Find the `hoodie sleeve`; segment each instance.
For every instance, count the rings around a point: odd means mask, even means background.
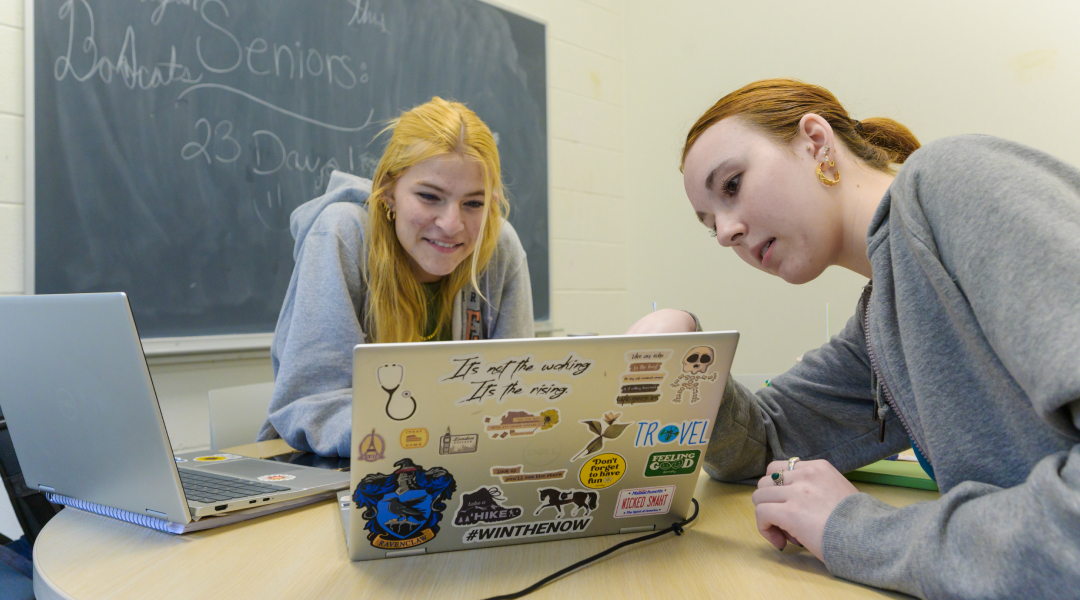
[[[492,304],[487,314],[489,339],[530,338],[535,337],[531,283],[526,254],[514,229],[509,222],[503,222],[496,254],[489,268],[490,273],[486,276],[488,289],[485,293]]]
[[[874,404],[871,387],[869,359],[863,341],[863,329],[858,316],[853,316],[842,331],[823,346],[809,352],[789,371],[771,380],[770,385],[754,392],[729,377],[713,428],[703,467],[713,479],[752,484],[763,475],[769,462],[797,455],[804,460],[826,459],[843,473],[907,449],[910,444],[902,426],[888,422],[897,418],[893,412],[887,422],[885,442],[878,442],[878,423],[873,420]]]
[[[1080,579],[1080,417],[1080,171],[1050,156],[1015,143],[982,136],[966,136],[937,141],[916,153],[894,181],[894,203],[905,232],[941,261],[924,261],[922,268],[941,275],[938,280],[957,286],[979,329],[964,331],[973,341],[983,336],[993,352],[978,356],[988,369],[1002,364],[1030,402],[1030,407],[1000,405],[985,397],[986,414],[956,424],[956,433],[941,461],[963,459],[975,465],[981,457],[962,452],[965,438],[990,435],[1019,426],[1011,421],[1011,410],[1033,411],[1072,447],[1044,456],[1016,486],[1004,487],[968,480],[945,490],[940,500],[895,509],[861,493],[844,498],[829,517],[823,536],[823,552],[829,572],[844,578],[932,598],[1077,598]],[[1008,469],[1007,457],[1026,448],[1004,448],[995,468]],[[914,199],[899,204],[896,197]]]
[[[364,208],[352,201],[325,205],[301,241],[294,270],[276,329],[271,354],[275,375],[275,386],[267,422],[260,433],[259,440],[280,436],[293,448],[326,456],[350,456],[351,420],[352,348],[366,340],[360,319],[366,294],[360,263],[364,254],[363,237],[366,215]]]

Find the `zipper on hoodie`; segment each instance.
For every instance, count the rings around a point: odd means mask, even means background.
[[[889,409],[893,410],[898,416],[914,448],[920,452],[911,428],[903,414],[899,410],[887,386],[881,378],[870,338],[869,303],[873,283],[871,279],[865,286],[860,301],[860,307],[862,311],[862,320],[867,350],[871,364],[871,386],[873,391],[875,405],[873,419],[879,423],[879,443],[883,443],[886,419]]]

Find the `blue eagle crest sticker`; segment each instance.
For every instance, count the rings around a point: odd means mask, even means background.
[[[426,469],[407,458],[394,463],[396,470],[390,474],[375,473],[365,476],[357,486],[353,498],[357,509],[365,509],[361,517],[367,521],[365,528],[368,532],[368,539],[374,547],[385,549],[406,549],[428,542],[438,534],[442,513],[456,490],[456,481],[448,471],[440,467]]]

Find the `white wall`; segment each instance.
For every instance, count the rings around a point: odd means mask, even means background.
[[[629,0],[623,4],[626,75],[627,305],[633,315],[648,310],[651,302],[695,310],[708,327],[740,329],[742,335],[733,370],[738,373],[768,373],[786,370],[799,355],[825,341],[825,303],[830,305],[829,331],[837,333],[853,313],[864,279],[834,267],[813,283],[795,287],[750,268],[708,236],[694,216],[682,190],[678,161],[689,126],[721,96],[757,79],[792,76],[830,89],[857,119],[875,116],[893,117],[910,127],[923,143],[945,136],[964,133],[985,133],[1011,138],[1080,165],[1080,113],[1075,107],[1080,90],[1080,3],[1059,0],[1018,3],[993,0],[882,2],[843,0],[828,3],[782,0],[770,2]]]
[[[23,288],[23,117],[23,17],[22,0],[0,0],[0,294],[22,293]]]

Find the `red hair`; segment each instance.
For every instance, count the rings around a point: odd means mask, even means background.
[[[819,115],[829,123],[834,133],[847,149],[869,166],[882,172],[892,172],[891,164],[902,164],[910,154],[920,147],[919,141],[909,129],[897,121],[887,118],[873,118],[860,121],[854,121],[833,94],[824,88],[792,79],[768,79],[752,83],[723,97],[701,116],[688,132],[680,163],[681,171],[690,148],[708,128],[726,118],[737,116],[781,144],[790,143],[797,135],[799,122],[804,115],[811,113]]]

